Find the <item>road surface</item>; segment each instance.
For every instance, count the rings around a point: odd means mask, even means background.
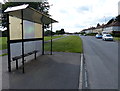
[[[104,41],[101,39],[96,39],[95,37],[89,36],[81,36],[81,37],[83,41],[84,54],[85,58],[85,62],[87,67],[88,76],[87,80],[88,78],[89,88],[92,89],[118,89],[118,43],[114,41]]]

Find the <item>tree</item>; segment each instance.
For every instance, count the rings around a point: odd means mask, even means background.
[[[60,30],[56,30],[56,34],[59,35],[60,34]]]
[[[44,35],[47,36],[51,36],[51,30],[46,30],[48,31],[45,31]],[[53,35],[56,33],[52,32],[52,36]]]
[[[6,27],[7,26],[6,21],[7,23],[6,13],[5,15],[4,11],[7,7],[11,7],[25,4],[29,4],[29,6],[41,12],[42,13],[48,15],[46,16],[50,16],[49,13],[50,6],[48,1],[46,0],[43,1],[45,2],[8,2],[4,4],[2,4],[2,11],[3,15],[2,20],[2,26]],[[48,25],[47,24],[47,26],[48,26]]]
[[[60,32],[61,34],[65,34],[65,33],[64,29],[61,29]]]
[[[65,34],[65,32],[63,28],[60,30],[56,30],[56,34],[59,34],[57,35],[61,34]]]
[[[118,15],[115,20],[119,22],[120,22],[120,15]]]
[[[107,24],[111,24],[114,20],[112,17],[111,21],[110,19]]]
[[[7,17],[5,13],[3,13],[2,16],[2,25],[4,28],[7,27]]]
[[[101,25],[98,23],[97,26],[98,27]]]

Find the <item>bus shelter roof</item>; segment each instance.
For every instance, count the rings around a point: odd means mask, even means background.
[[[55,20],[42,13],[41,12],[34,9],[30,7],[29,8],[29,4],[25,4],[23,5],[11,7],[8,7],[4,12],[9,14],[11,16],[16,17],[22,19],[22,12],[20,11],[23,11],[23,19],[26,20],[37,23],[42,24],[48,24],[57,22],[59,22]]]

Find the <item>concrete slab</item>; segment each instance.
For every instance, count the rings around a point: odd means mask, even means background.
[[[30,61],[25,64],[25,74],[22,73],[22,69],[21,68],[18,70],[14,70],[10,73],[7,72],[7,56],[4,56],[3,60],[3,64],[5,68],[4,67],[3,75],[6,77],[3,77],[3,89],[9,88],[10,89],[78,89],[79,83],[79,78],[80,58],[80,54],[78,53],[70,53],[58,52],[54,52],[53,55],[46,55],[40,56],[35,60]]]

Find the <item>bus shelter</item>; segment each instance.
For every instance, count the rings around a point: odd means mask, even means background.
[[[34,9],[28,6],[30,5],[27,4],[22,5],[13,7],[9,7],[3,12],[7,13],[7,17],[8,21],[7,23],[8,37],[8,71],[11,72],[11,63],[12,61],[16,61],[16,69],[18,69],[18,60],[21,60],[22,64],[22,69],[24,74],[24,63],[26,59],[27,61],[27,56],[34,54],[36,60],[36,57],[43,54],[44,56],[44,25],[47,24],[51,24],[51,34],[52,32],[52,23],[58,22],[57,21],[49,17]],[[51,55],[52,53],[52,43],[51,44]],[[52,38],[51,41],[52,42]]]

